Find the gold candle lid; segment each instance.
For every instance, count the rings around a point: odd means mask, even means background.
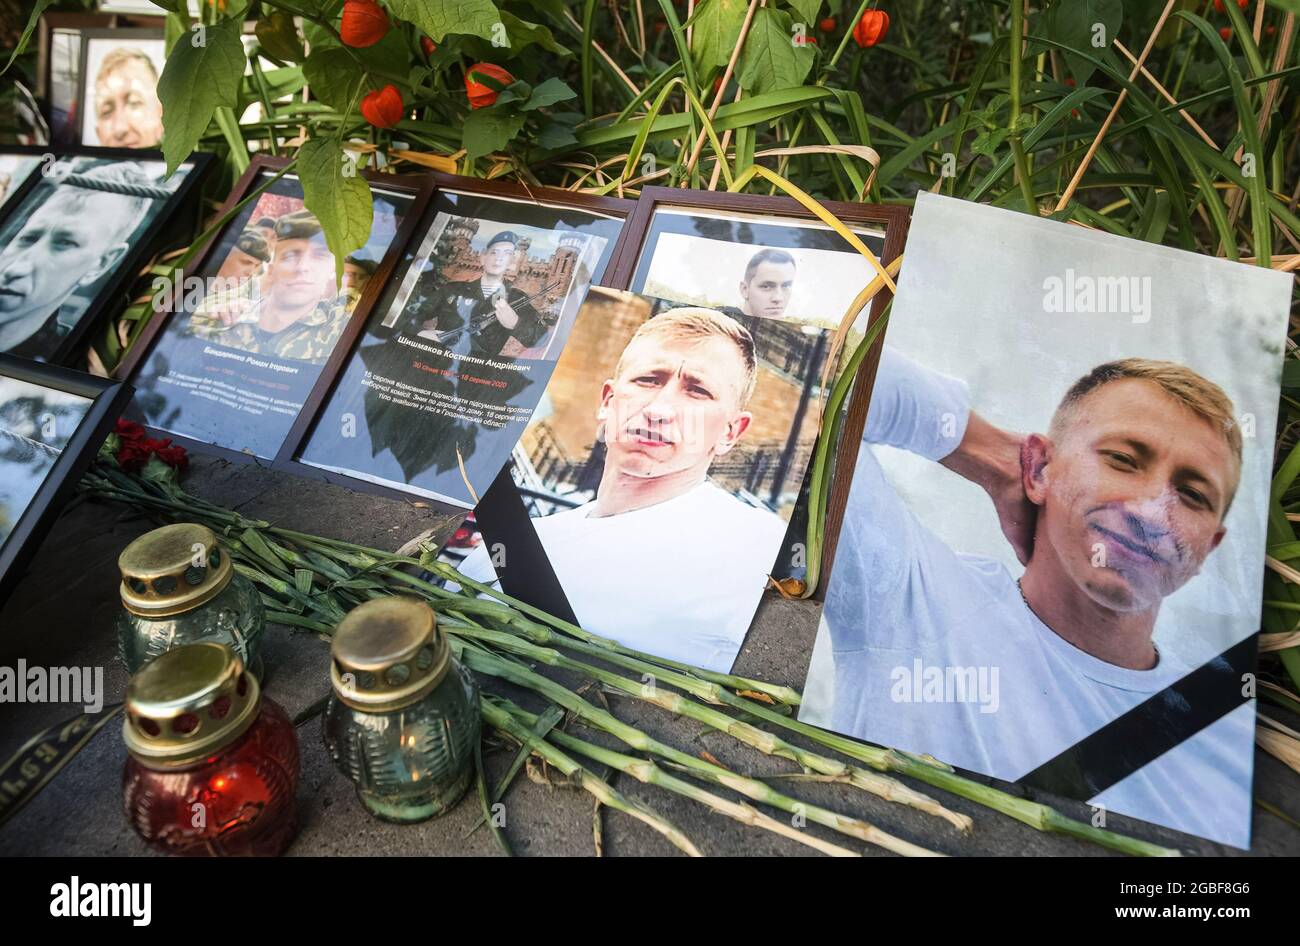
[[[133,676],[127,687],[123,733],[128,751],[142,763],[160,768],[190,764],[216,752],[241,736],[256,719],[260,704],[260,690],[256,677],[246,672],[238,656],[224,644],[205,642],[179,646],[157,657]]]
[[[230,583],[233,573],[230,558],[221,547],[214,532],[206,526],[190,523],[180,523],[155,529],[131,542],[119,556],[118,564],[122,577],[120,592],[124,607],[133,614],[149,618],[169,617],[197,608],[217,595]]]
[[[425,602],[407,595],[368,600],[351,611],[336,627],[331,646],[331,679],[335,693],[344,704],[363,711],[384,712],[399,709],[423,698],[444,678],[450,665],[450,649],[443,635],[438,631],[435,614]]]

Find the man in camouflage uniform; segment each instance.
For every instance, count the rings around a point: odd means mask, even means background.
[[[348,297],[335,288],[335,259],[328,249],[318,219],[304,209],[284,216],[276,222],[274,252],[255,301],[241,294],[205,303],[190,317],[190,332],[217,344],[267,356],[321,364],[329,357],[351,313]]]
[[[535,345],[545,334],[546,326],[524,292],[511,286],[503,277],[513,261],[519,237],[507,229],[492,236],[481,254],[482,274],[480,278],[447,283],[433,294],[430,316],[422,323],[420,336],[435,340],[457,355],[469,354],[481,357],[499,357],[507,341],[513,337],[524,349]]]

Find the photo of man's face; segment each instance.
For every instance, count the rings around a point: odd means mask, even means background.
[[[1172,397],[1153,381],[1125,377],[1094,389],[1071,409],[1057,440],[1030,445],[1038,465],[1026,474],[1026,493],[1040,508],[1040,534],[1047,537],[1050,549],[1034,551],[1059,557],[1061,571],[1098,604],[1116,611],[1150,610],[1196,575],[1209,554],[1227,533],[1221,521],[1237,484],[1238,465],[1221,428]]]
[[[56,197],[44,202],[29,216],[19,231],[0,252],[0,321],[13,321],[37,314],[49,314],[56,310],[80,283],[94,281],[127,248],[120,241],[119,228],[111,224],[119,207],[117,197],[107,194],[91,194],[77,213],[70,213],[62,200]]]
[[[796,271],[793,261],[765,259],[753,266],[752,274],[747,274],[747,278],[740,283],[739,291],[744,303],[744,312],[756,317],[769,318],[782,318],[791,299]]]
[[[634,338],[626,348],[615,377],[603,383],[599,418],[604,426],[608,455],[607,462],[626,475],[650,478],[707,466],[713,458],[729,451],[748,427],[752,416],[740,407],[746,382],[746,365],[735,341],[719,336],[680,339],[653,337]]]
[[[501,277],[507,272],[515,254],[515,244],[503,241],[499,241],[486,248],[481,256],[484,274],[490,276]]]
[[[353,290],[358,294],[363,293],[371,277],[371,270],[363,265],[348,260],[344,265],[343,277],[341,287],[346,290]]]
[[[250,278],[258,273],[263,261],[235,246],[230,252],[222,264],[218,274],[219,278],[240,280]]]
[[[280,238],[277,242],[269,269],[265,290],[275,307],[291,308],[308,306],[332,293],[335,273],[335,261],[326,244],[323,234],[319,233],[309,238]]]
[[[162,107],[156,91],[158,76],[152,63],[145,53],[126,47],[111,51],[105,58],[95,78],[93,90],[93,102],[96,134],[100,145],[108,147],[137,148],[154,148],[161,142],[163,132]]]

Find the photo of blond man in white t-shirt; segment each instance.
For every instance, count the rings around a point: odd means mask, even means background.
[[[755,420],[748,407],[758,376],[753,336],[741,323],[711,309],[678,307],[642,323],[625,348],[611,377],[604,381],[593,416],[607,453],[596,497],[590,503],[532,521],[556,575],[582,627],[636,649],[719,671],[729,670],[742,643],[787,529],[777,513],[748,504],[709,480],[710,465],[736,447]],[[459,566],[462,573],[481,582],[496,580],[486,548],[480,546]]]

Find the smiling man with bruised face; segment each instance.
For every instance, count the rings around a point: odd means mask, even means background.
[[[773,512],[748,505],[708,480],[710,464],[733,449],[750,427],[754,416],[747,408],[756,383],[757,365],[752,336],[742,324],[711,309],[678,308],[646,321],[627,343],[612,377],[604,381],[596,414],[598,436],[606,445],[605,466],[594,502],[534,521],[539,538],[581,626],[639,650],[723,672],[731,668],[784,537],[786,523]],[[479,547],[460,566],[463,574],[483,582],[496,579],[485,548]]]
[[[887,346],[881,360],[827,598],[818,648],[830,647],[834,676],[832,705],[810,707],[805,718],[841,732],[910,751],[930,753],[948,763],[1009,780],[1020,779],[1192,671],[1177,655],[1158,650],[1151,638],[1162,601],[1194,578],[1226,534],[1225,520],[1241,476],[1242,440],[1231,401],[1218,386],[1180,364],[1131,358],[1100,365],[1071,386],[1044,433],[1022,435],[999,429],[972,411],[966,383],[927,370]],[[1240,846],[1248,842],[1220,812],[1249,805],[1251,707],[1243,705],[1092,798],[1092,803]],[[1025,572],[1018,582],[998,560],[957,552],[919,522],[885,477],[873,450],[876,444],[900,448],[940,463],[986,490]],[[964,679],[961,687],[928,689],[926,667]],[[979,673],[993,685],[975,692]],[[1168,712],[1184,712],[1173,698]]]
[[[1178,364],[1132,359],[1101,366],[1074,385],[1055,414],[1048,438],[1034,433],[1024,440],[1021,480],[1026,499],[1039,510],[1033,548],[1021,586],[1035,611],[1068,641],[1107,662],[1135,669],[1149,669],[1158,663],[1151,637],[1161,601],[1193,577],[1227,532],[1222,523],[1240,478],[1242,441],[1231,403],[1221,390]]]

